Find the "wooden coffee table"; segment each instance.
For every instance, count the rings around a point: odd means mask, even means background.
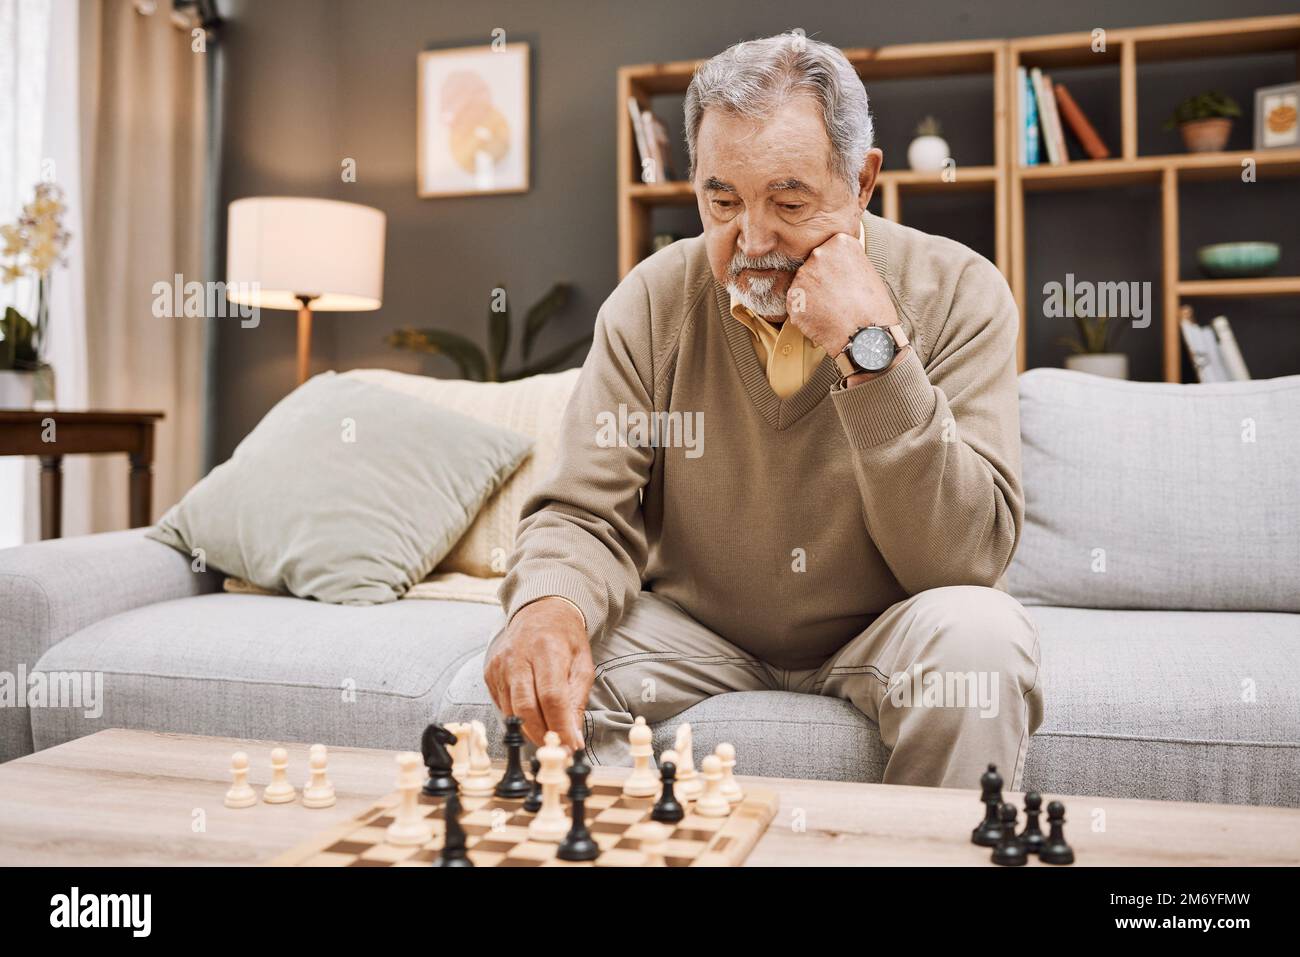
[[[268,782],[271,742],[114,730],[106,731],[0,765],[0,865],[262,865],[319,832],[365,810],[378,797],[392,791],[395,768],[392,751],[332,747],[328,769],[339,798],[335,807],[311,811],[297,804],[230,810],[223,805],[231,753],[242,749],[249,753],[255,787]],[[780,795],[780,810],[746,863],[771,866],[990,865],[988,850],[969,843],[969,833],[983,814],[977,791],[765,778],[752,780]],[[1045,795],[1063,800],[1067,808],[1066,836],[1076,852],[1076,865],[1294,865],[1300,862],[1300,809],[1202,804]],[[307,745],[287,745],[292,783],[300,787],[307,776]]]

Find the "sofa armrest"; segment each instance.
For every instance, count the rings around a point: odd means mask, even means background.
[[[53,540],[0,550],[0,672],[8,672],[10,683],[16,682],[19,665],[30,673],[42,655],[62,639],[95,622],[143,605],[219,590],[222,576],[214,572],[193,572],[188,556],[146,537],[144,528],[131,530]],[[0,762],[31,752],[30,722],[26,707],[0,707]]]

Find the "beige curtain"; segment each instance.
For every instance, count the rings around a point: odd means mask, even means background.
[[[81,84],[89,406],[103,409],[164,411],[155,439],[153,515],[154,520],[201,476],[204,345],[209,319],[154,317],[154,283],[208,279],[202,273],[202,220],[206,146],[205,52],[192,51],[193,36],[171,24],[169,2],[160,2],[154,15],[141,15],[130,0],[81,0]],[[98,458],[92,470],[91,525],[95,532],[127,527],[127,465],[123,456]]]

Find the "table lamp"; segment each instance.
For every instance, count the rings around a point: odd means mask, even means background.
[[[228,214],[227,297],[230,301],[266,309],[296,310],[298,314],[297,367],[299,385],[308,378],[312,313],[326,311],[367,311],[381,306],[386,216],[379,210],[352,203],[315,198],[257,197],[232,201]]]

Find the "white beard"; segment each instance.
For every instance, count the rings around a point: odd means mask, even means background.
[[[777,277],[758,277],[750,280],[748,289],[743,289],[734,279],[727,284],[727,291],[741,304],[755,314],[762,317],[785,317],[787,313],[787,305],[785,296],[774,293],[773,288]]]

